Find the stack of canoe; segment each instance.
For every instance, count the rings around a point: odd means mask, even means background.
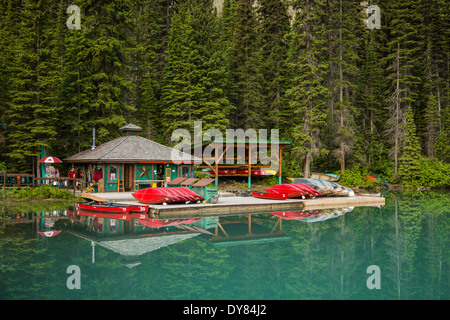
[[[169,188],[163,187],[156,188],[148,188],[140,190],[131,194],[135,197],[139,202],[147,204],[158,204],[181,203],[199,203],[205,199],[192,190],[186,187],[173,187]]]
[[[303,184],[280,184],[264,189],[268,193],[263,193],[252,191],[252,195],[253,197],[269,199],[277,199],[282,200],[290,198],[313,198],[322,194],[310,186]]]
[[[293,184],[281,184],[264,189],[268,193],[252,192],[253,197],[269,199],[277,199],[284,200],[290,198],[314,198],[320,196],[353,196],[354,192],[350,189],[333,182],[314,179],[294,179]]]
[[[353,196],[355,195],[352,189],[346,187],[339,184],[335,182],[317,179],[295,178],[291,184],[305,184],[313,188],[318,191],[324,196]]]

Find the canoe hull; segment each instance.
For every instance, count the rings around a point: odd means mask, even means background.
[[[115,204],[90,203],[83,203],[77,202],[77,208],[83,210],[95,212],[114,213],[146,213],[148,210],[148,206],[134,206]]]
[[[280,184],[265,189],[267,192],[272,193],[286,193],[288,198],[293,198],[302,197],[306,198],[313,197],[320,195],[320,193],[312,188],[306,185],[302,184]]]
[[[281,193],[283,194],[273,193],[262,193],[253,191],[251,192],[253,197],[265,199],[280,200],[286,200],[287,198],[287,194]]]

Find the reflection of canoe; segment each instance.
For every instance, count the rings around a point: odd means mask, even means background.
[[[185,203],[204,200],[205,199],[193,191],[185,187],[172,187],[170,188],[160,187],[158,188],[148,188],[137,191],[132,194],[139,202],[149,204],[174,203]]]
[[[164,219],[166,220],[159,219],[139,220],[138,221],[142,224],[147,227],[156,228],[166,227],[178,225],[183,224],[188,224],[192,223],[201,219],[202,218],[194,218],[190,219]]]
[[[381,193],[356,193],[355,196],[360,196],[375,197],[380,197],[381,195]]]
[[[301,220],[304,222],[308,222],[308,223],[324,221],[336,218],[344,214],[353,210],[353,208],[333,208],[331,209],[323,209],[321,213],[313,217],[309,217]]]
[[[130,221],[131,219],[130,215],[127,213],[116,213],[96,212],[97,211],[82,210],[82,209],[77,212],[77,215],[82,216],[88,216],[96,218],[105,218],[121,220]]]
[[[268,193],[263,193],[252,191],[251,192],[253,197],[266,199],[285,200],[287,199],[287,194]]]
[[[132,206],[123,204],[115,203],[96,203],[92,202],[88,203],[83,203],[77,202],[77,208],[83,210],[87,210],[96,212],[119,213],[128,213],[132,212],[139,213],[146,213],[148,210],[148,206]]]
[[[271,212],[271,214],[280,218],[287,220],[298,220],[308,218],[310,218],[317,215],[321,213],[321,211],[317,210],[306,210],[304,211],[295,211]]]

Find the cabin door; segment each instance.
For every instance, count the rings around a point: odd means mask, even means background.
[[[166,168],[166,173],[165,178],[166,176],[166,181],[171,181],[171,168],[169,167],[170,168]]]
[[[133,166],[135,165],[129,164],[124,164],[124,190],[127,191],[133,191]]]

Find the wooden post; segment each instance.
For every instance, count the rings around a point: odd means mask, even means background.
[[[215,161],[214,165],[215,169],[215,188],[218,188],[218,144],[215,148]]]
[[[279,145],[279,158],[278,156],[279,164],[278,172],[279,174],[279,184],[283,183],[282,182],[282,149]]]
[[[249,144],[248,151],[248,187],[250,190],[251,186],[251,160],[252,162],[251,155],[251,151],[250,146]]]

